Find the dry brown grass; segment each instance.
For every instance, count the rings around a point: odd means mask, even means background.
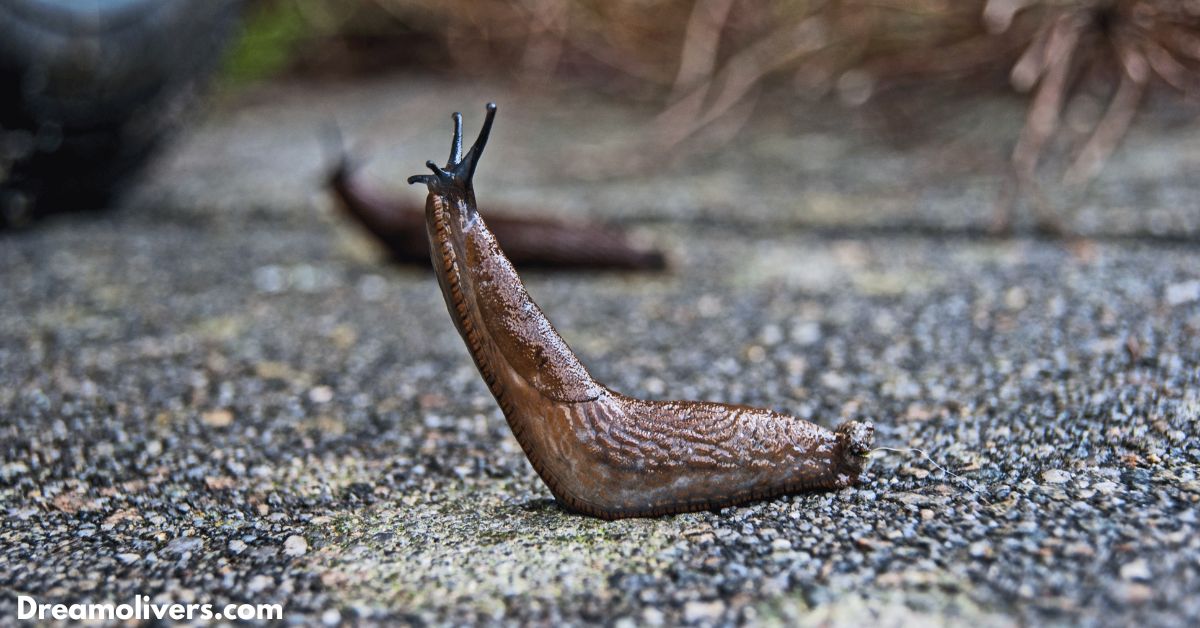
[[[309,5],[309,14],[337,15],[342,33],[420,32],[437,45],[410,52],[409,59],[438,62],[457,72],[506,77],[524,84],[543,84],[568,79],[662,105],[651,140],[657,153],[665,155],[720,122],[745,117],[763,89],[792,90],[799,99],[831,95],[849,106],[860,105],[889,84],[996,74],[997,68],[1010,68],[1011,86],[1030,95],[1028,117],[1013,151],[1014,172],[1031,191],[1046,144],[1058,132],[1064,104],[1081,85],[1106,85],[1110,91],[1106,110],[1065,169],[1065,181],[1082,183],[1094,176],[1125,134],[1149,85],[1159,82],[1194,96],[1200,79],[1200,0],[491,0],[362,0],[353,11],[337,0],[294,0]]]

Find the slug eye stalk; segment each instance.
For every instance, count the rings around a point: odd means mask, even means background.
[[[484,123],[479,134],[471,148],[464,157],[462,152],[463,140],[463,119],[460,112],[455,112],[452,116],[454,127],[450,157],[444,169],[439,167],[431,160],[426,162],[426,166],[432,171],[432,175],[411,175],[407,180],[409,184],[422,183],[428,185],[432,194],[436,188],[449,190],[455,188],[468,193],[473,193],[472,182],[476,167],[488,140],[497,110],[496,103],[488,103],[486,107],[487,112]]]
[[[461,154],[462,122],[456,113],[450,163],[444,169],[429,161],[433,175],[416,175],[408,181],[427,184],[426,227],[434,269],[450,314],[477,367],[536,472],[564,508],[605,519],[659,515],[717,508],[799,491],[848,487],[859,481],[872,444],[873,428],[868,422],[846,422],[834,430],[769,410],[714,402],[641,400],[620,394],[595,381],[531,297],[475,205],[472,177],[490,132],[496,109],[492,103],[478,139],[466,155]]]

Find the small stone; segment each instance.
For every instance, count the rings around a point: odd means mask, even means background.
[[[1109,481],[1104,481],[1093,486],[1094,489],[1099,492],[1106,495],[1112,494],[1118,487],[1116,483]]]
[[[117,560],[118,560],[124,564],[131,564],[140,560],[141,556],[136,553],[121,553],[116,555]]]
[[[31,507],[21,508],[9,511],[9,515],[20,521],[25,521],[41,513],[38,509]]]
[[[1141,604],[1150,601],[1154,596],[1153,590],[1150,586],[1139,583],[1127,583],[1117,589],[1117,597],[1127,603],[1132,604]]]
[[[0,465],[0,479],[7,480],[28,472],[28,466],[21,462],[18,461]]]
[[[388,285],[386,280],[379,275],[371,274],[363,277],[358,284],[358,289],[360,294],[364,300],[374,302],[382,300],[386,295]]]
[[[1055,484],[1062,484],[1068,482],[1072,477],[1070,473],[1060,469],[1052,469],[1043,472],[1041,476],[1044,482]]]
[[[835,371],[825,371],[819,378],[821,385],[835,392],[844,392],[849,389],[850,382],[849,378]]]
[[[181,555],[190,552],[194,552],[203,548],[203,541],[198,538],[185,536],[173,540],[166,546],[165,551],[169,553],[179,554]]]
[[[809,346],[819,341],[822,336],[822,332],[818,323],[809,321],[795,326],[790,332],[791,338],[795,343],[801,346]]]
[[[1168,305],[1175,306],[1185,304],[1194,301],[1200,300],[1200,280],[1192,280],[1166,286],[1165,297]]]
[[[202,414],[201,419],[207,426],[220,428],[228,426],[234,421],[234,415],[230,410],[223,409],[206,412]]]
[[[775,345],[781,342],[784,336],[782,329],[778,325],[770,324],[763,328],[760,334],[760,339],[763,344],[767,346]]]
[[[786,539],[779,538],[772,541],[771,546],[773,550],[778,551],[787,551],[792,549],[792,545],[790,541]]]
[[[908,492],[901,492],[893,495],[893,499],[898,501],[907,505],[922,505],[930,502],[929,498],[920,494]]]
[[[260,592],[274,585],[274,581],[272,577],[260,574],[253,577],[247,584],[247,590],[253,593]]]
[[[211,490],[224,490],[233,487],[235,483],[234,479],[227,476],[207,476],[205,479],[206,486]]]
[[[260,292],[269,293],[277,293],[283,291],[287,283],[287,275],[285,270],[278,266],[272,265],[258,267],[253,274],[253,279],[255,286]]]
[[[969,545],[969,554],[975,558],[990,558],[994,555],[994,551],[991,545],[984,541],[978,541]]]
[[[696,623],[704,621],[712,623],[719,621],[725,610],[725,603],[720,600],[707,602],[701,601],[692,601],[685,603],[683,611],[684,621],[688,623]]]
[[[1025,290],[1017,285],[1005,292],[1004,300],[1007,308],[1014,311],[1018,311],[1024,308],[1028,303],[1028,296]]]
[[[234,539],[229,543],[228,548],[232,553],[236,554],[240,554],[246,549],[247,545],[245,542],[239,539]]]
[[[1137,559],[1121,566],[1120,571],[1120,577],[1125,580],[1146,581],[1151,579],[1151,573],[1148,564],[1144,559]]]
[[[308,397],[313,403],[320,404],[327,403],[333,399],[334,393],[333,389],[328,386],[323,385],[312,388],[308,393]]]
[[[297,535],[292,535],[287,538],[284,543],[284,553],[289,556],[296,557],[304,555],[307,551],[308,547],[307,541],[304,537]]]
[[[901,473],[919,480],[927,478],[930,474],[928,470],[916,467],[905,467],[901,469]]]
[[[641,618],[645,625],[652,626],[662,626],[665,622],[665,616],[661,611],[655,608],[649,607],[643,610],[641,614]]]
[[[1089,558],[1095,555],[1095,551],[1091,546],[1085,543],[1072,543],[1065,548],[1065,555],[1073,557],[1084,557]]]
[[[340,624],[342,619],[340,612],[336,609],[328,609],[321,616],[322,623],[327,626],[335,626]]]

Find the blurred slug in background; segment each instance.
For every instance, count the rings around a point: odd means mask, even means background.
[[[800,491],[847,488],[858,483],[873,443],[873,425],[851,420],[832,430],[801,419],[760,408],[711,402],[642,400],[620,394],[595,381],[529,295],[498,240],[477,209],[472,179],[492,126],[496,108],[489,103],[486,121],[473,147],[462,153],[462,116],[456,113],[451,156],[444,170],[429,160],[430,174],[411,176],[408,182],[428,185],[425,220],[433,264],[448,310],[473,359],[530,462],[560,504],[570,510],[605,519],[651,516],[713,509]]]
[[[555,270],[594,270],[649,271],[666,269],[667,263],[664,254],[656,249],[641,248],[633,244],[621,229],[611,226],[585,222],[573,222],[544,217],[515,216],[515,211],[490,214],[489,226],[513,263],[520,268]],[[355,179],[349,159],[344,154],[328,177],[328,187],[338,206],[374,236],[389,252],[393,260],[401,263],[426,265],[430,258],[429,244],[425,232],[425,216],[420,205],[382,196]]]

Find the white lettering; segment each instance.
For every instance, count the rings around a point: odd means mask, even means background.
[[[115,620],[115,604],[90,604],[88,607],[88,620],[101,620],[103,619]]]
[[[36,600],[30,596],[20,595],[18,597],[18,619],[32,619],[36,613],[38,606]]]
[[[173,603],[151,604],[149,596],[134,595],[133,604],[97,603],[52,604],[39,602],[32,595],[17,595],[17,620],[52,619],[60,621],[90,622],[166,619],[177,621],[200,619],[206,621],[229,621],[278,620],[283,618],[283,606],[279,604],[229,604],[222,607],[223,612],[217,612],[211,603]]]

